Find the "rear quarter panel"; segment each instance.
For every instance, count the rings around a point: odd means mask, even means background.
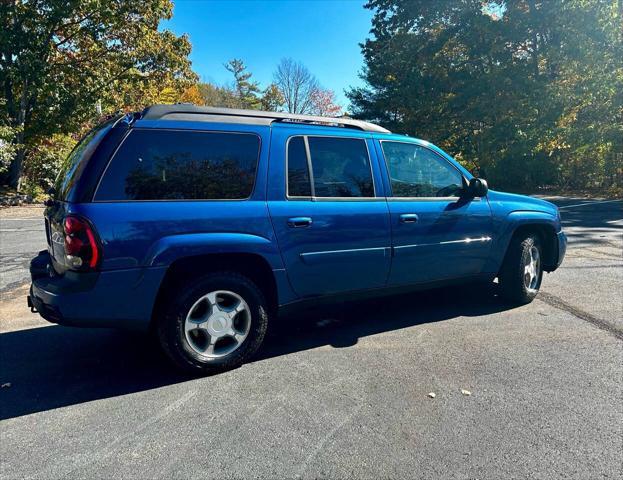
[[[178,258],[209,253],[231,253],[244,250],[248,253],[257,253],[263,256],[274,269],[283,268],[268,213],[265,197],[270,132],[268,127],[258,126],[169,121],[164,122],[145,121],[136,123],[140,128],[180,128],[204,131],[232,131],[258,134],[261,143],[255,187],[248,200],[137,201],[94,202],[73,205],[72,209],[90,219],[97,231],[102,243],[102,270],[110,270],[143,267],[158,267],[167,266]]]

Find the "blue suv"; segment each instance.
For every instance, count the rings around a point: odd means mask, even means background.
[[[374,124],[354,120],[180,105],[153,105],[142,112],[113,119],[90,132],[70,154],[46,204],[45,219],[48,248],[31,261],[32,284],[27,304],[49,321],[64,325],[154,330],[165,351],[177,365],[195,371],[212,372],[240,365],[261,347],[269,322],[283,307],[461,283],[498,279],[500,295],[517,304],[531,302],[540,288],[543,272],[557,269],[567,246],[556,206],[542,200],[488,190],[486,182],[473,176],[443,151],[428,142],[392,133]]]

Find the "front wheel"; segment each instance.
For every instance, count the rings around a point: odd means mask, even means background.
[[[543,274],[542,263],[542,250],[538,235],[517,236],[512,240],[506,255],[499,277],[501,296],[514,303],[525,304],[530,303],[536,296],[540,288]]]
[[[186,370],[197,373],[214,373],[239,366],[249,359],[259,348],[263,341],[267,329],[268,321],[266,300],[260,289],[249,279],[235,272],[209,273],[201,278],[190,281],[171,294],[165,311],[158,323],[158,336],[164,350],[174,363]]]

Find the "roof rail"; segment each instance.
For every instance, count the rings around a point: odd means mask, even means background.
[[[338,118],[264,111],[196,106],[188,103],[180,103],[171,105],[153,105],[145,109],[142,113],[142,119],[148,120],[167,119],[174,120],[209,121],[216,122],[226,119],[240,123],[270,125],[274,123],[296,123],[347,128],[370,132],[385,133],[391,133],[387,129],[372,123],[346,118]]]

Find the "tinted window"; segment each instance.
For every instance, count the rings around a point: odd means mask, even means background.
[[[95,150],[102,140],[110,130],[119,117],[117,117],[96,127],[86,134],[83,138],[74,148],[69,155],[61,164],[58,174],[56,178],[54,187],[56,191],[55,198],[62,200],[67,198],[70,190],[79,180],[89,159],[93,154]]]
[[[462,188],[462,176],[451,164],[427,148],[413,144],[382,141],[382,147],[389,171],[393,197],[442,197],[457,196]]]
[[[311,188],[306,151],[303,137],[292,137],[288,143],[287,161],[288,185],[288,196],[300,196],[311,197]]]
[[[97,191],[95,200],[235,199],[248,198],[253,190],[259,151],[259,138],[255,135],[211,132],[135,130],[128,136],[111,162]]]
[[[314,195],[318,197],[374,197],[374,192],[372,176],[367,148],[364,139],[321,137],[308,137],[314,184]]]

